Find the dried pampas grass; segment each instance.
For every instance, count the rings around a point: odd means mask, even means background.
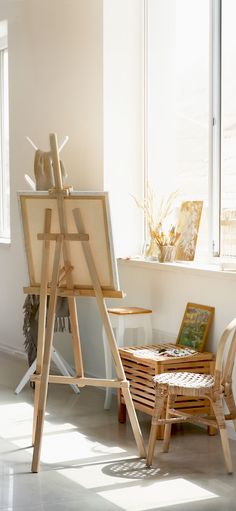
[[[150,235],[151,240],[155,240],[158,246],[176,246],[181,233],[176,232],[175,226],[171,226],[167,232],[164,228],[164,224],[166,220],[173,212],[175,208],[174,204],[179,192],[177,191],[172,192],[166,199],[162,198],[159,207],[157,202],[156,196],[149,184],[147,190],[147,195],[143,202],[138,200],[136,197],[133,197],[137,206],[144,211],[145,216],[147,223]]]

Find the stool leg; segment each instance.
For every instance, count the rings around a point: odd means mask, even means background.
[[[165,426],[164,432],[163,451],[163,452],[167,452],[169,451],[169,447],[171,432],[171,423],[167,423]],[[171,395],[169,395],[167,400],[166,411],[166,418],[168,419],[170,418],[169,409],[174,408],[175,398],[175,396]]]
[[[166,388],[165,390],[157,388],[156,390],[155,399],[155,403],[153,415],[152,419],[150,435],[149,438],[148,449],[146,465],[151,467],[152,463],[153,455],[157,436],[158,422],[162,414],[166,397],[167,397],[167,392]]]
[[[146,323],[144,331],[144,340],[145,344],[152,344],[152,324],[150,315],[148,314],[146,318]]]
[[[136,321],[135,328],[140,329],[142,329],[142,335],[138,337],[136,344],[138,345],[151,344],[152,342],[152,327],[151,318],[149,314],[142,314],[144,315],[139,315],[136,319]]]
[[[125,321],[123,317],[119,317],[118,320],[117,330],[116,337],[117,346],[120,347],[124,346],[124,341],[125,325]]]
[[[119,317],[117,318],[111,318],[113,329],[115,329],[116,336],[116,342],[118,347],[124,345],[124,339],[125,323],[123,317]],[[111,379],[113,375],[113,366],[111,354],[108,344],[104,328],[103,329],[103,339],[105,359],[106,377],[107,379]],[[104,406],[106,410],[110,409],[112,394],[112,389],[107,386],[106,391]]]
[[[69,372],[68,367],[67,365],[63,359],[58,353],[53,346],[52,349],[51,357],[54,363],[58,368],[63,376],[71,376],[72,370],[72,368],[71,367]],[[71,384],[71,387],[76,394],[78,394],[81,392],[80,391],[77,385]]]
[[[34,361],[26,372],[24,376],[23,377],[15,390],[15,394],[19,394],[23,388],[30,379],[31,375],[32,376],[36,369],[36,358]]]

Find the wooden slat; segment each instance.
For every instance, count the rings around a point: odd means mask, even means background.
[[[154,372],[150,374],[151,373],[146,373],[142,372],[137,369],[138,370],[133,369],[131,370],[124,365],[125,372],[129,375],[130,379],[131,378],[135,376],[139,377],[148,381],[153,382],[153,378],[155,375],[155,373]]]
[[[180,360],[180,357],[168,357],[168,358],[163,355],[159,355],[157,360],[151,357],[147,357],[143,356],[144,357],[135,356],[135,352],[138,351],[143,350],[147,351],[149,349],[152,351],[157,352],[161,349],[178,349],[179,351],[183,351],[183,346],[182,348],[173,344],[168,343],[166,344],[159,344],[153,345],[153,344],[137,347],[137,346],[121,348],[119,350],[122,358],[124,357],[130,358],[134,360],[135,359],[138,363],[138,359],[142,359],[142,363],[154,364],[161,361],[165,364],[170,365],[178,363],[185,363],[194,361],[192,360],[204,361],[208,360],[212,361],[214,357],[213,353],[205,352],[195,352],[194,354],[187,356]]]
[[[132,386],[132,387],[139,388],[149,393],[154,394],[155,394],[155,390],[153,385],[148,385],[149,382],[143,382],[143,381],[139,379],[134,378],[131,380]],[[128,378],[127,378],[128,380],[130,379]]]
[[[137,402],[138,402],[142,403],[146,405],[153,406],[153,405],[152,401],[150,401],[136,394],[132,394],[132,396],[134,403]]]

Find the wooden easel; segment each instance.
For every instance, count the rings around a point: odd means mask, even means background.
[[[77,233],[68,233],[65,204],[64,200],[70,193],[70,188],[63,187],[62,183],[58,153],[57,138],[55,134],[50,134],[50,144],[54,170],[55,188],[49,191],[49,196],[56,198],[60,232],[51,232],[52,220],[52,209],[46,208],[44,214],[44,233],[37,233],[37,239],[43,241],[43,250],[41,262],[41,281],[40,286],[32,285],[24,289],[25,293],[39,294],[40,298],[36,373],[32,378],[35,383],[35,396],[33,430],[33,449],[32,472],[38,472],[39,468],[42,439],[47,396],[48,383],[77,384],[80,388],[87,385],[118,388],[122,390],[138,450],[141,457],[145,457],[145,449],[143,440],[129,388],[129,383],[126,378],[113,332],[104,299],[108,297],[122,297],[123,293],[118,290],[104,290],[101,286],[90,244],[89,236],[85,231],[83,219],[79,209],[75,208],[73,212]],[[78,296],[95,296],[114,362],[117,379],[106,379],[88,378],[84,376],[76,303],[76,298]],[[56,303],[58,296],[67,296],[70,315],[76,376],[74,377],[50,375],[49,371],[54,328]],[[84,255],[92,284],[92,289],[75,289],[73,279],[73,268],[71,264],[70,242],[81,243]],[[49,282],[49,266],[52,241],[55,245],[51,282]],[[46,310],[47,300],[49,294],[49,302],[48,313]],[[23,216],[27,214],[23,207],[22,212]],[[25,239],[26,249],[29,244],[27,239]],[[28,259],[32,258],[32,254],[27,254]],[[47,312],[47,326],[46,323],[46,312]]]

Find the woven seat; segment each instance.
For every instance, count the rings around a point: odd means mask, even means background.
[[[189,422],[211,426],[219,429],[226,468],[228,473],[232,473],[233,469],[229,443],[227,433],[226,424],[226,420],[233,420],[235,431],[236,429],[236,407],[232,389],[232,374],[234,365],[236,350],[236,317],[226,328],[220,340],[217,351],[214,375],[204,374],[200,374],[192,372],[168,372],[157,375],[153,378],[155,385],[155,403],[149,440],[147,459],[147,465],[151,466],[157,434],[158,426],[165,424],[165,429],[163,447],[163,451],[167,452],[169,448],[171,429],[171,424],[178,422]],[[189,396],[209,399],[214,415],[210,416],[193,415],[174,408],[175,403],[177,396]],[[227,343],[228,352],[223,369],[224,352]],[[166,401],[166,417],[164,420],[162,416]],[[225,415],[224,408],[224,401],[228,408],[229,413]],[[231,338],[230,346],[228,346],[228,342]]]
[[[215,381],[213,376],[208,374],[203,374],[183,372],[166,372],[168,373],[163,373],[154,377],[153,379],[156,384],[168,384],[169,388],[169,393],[174,392],[181,396],[182,387],[184,390],[184,394],[188,388],[190,393],[196,389],[203,390],[211,389],[213,386]]]

